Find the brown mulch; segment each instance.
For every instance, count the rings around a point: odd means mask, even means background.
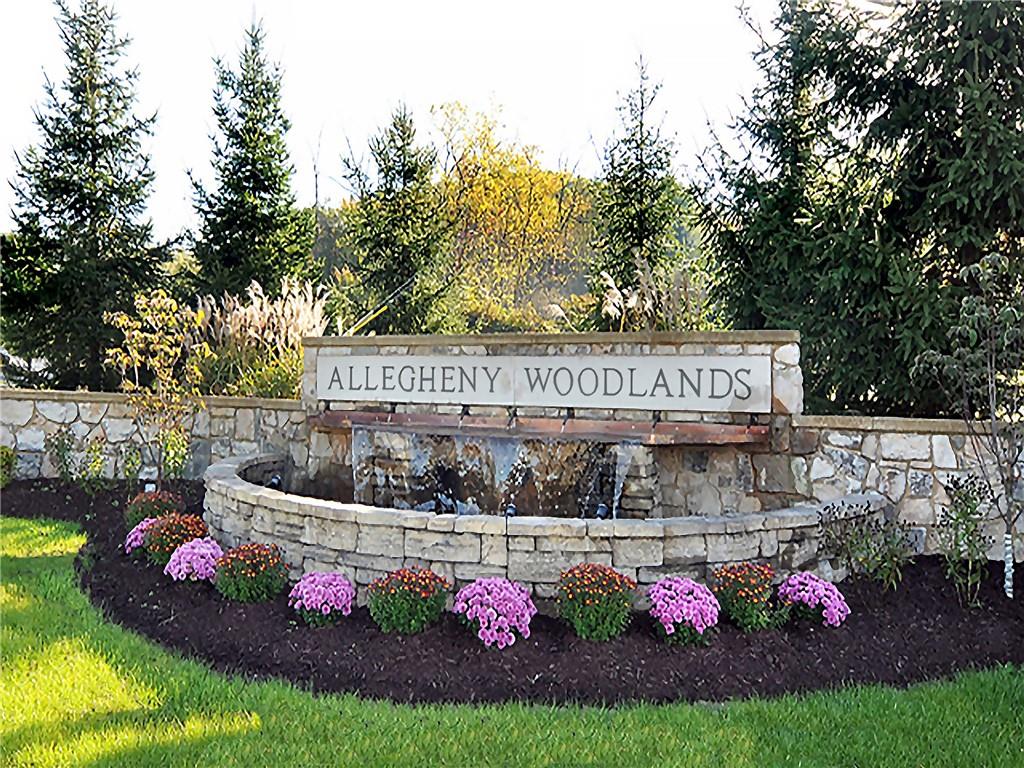
[[[836,630],[810,621],[749,635],[723,623],[709,648],[672,648],[659,640],[647,615],[636,615],[624,636],[603,644],[577,639],[563,622],[540,614],[533,620],[531,637],[503,651],[487,649],[454,615],[415,637],[388,636],[378,630],[363,607],[333,627],[312,630],[297,622],[284,595],[267,604],[245,605],[227,602],[208,584],[174,583],[159,570],[122,554],[125,526],[120,514],[127,494],[122,486],[91,497],[54,481],[17,481],[0,494],[0,511],[8,516],[53,518],[81,523],[88,535],[88,557],[78,559],[81,587],[110,620],[221,671],[259,678],[282,678],[315,692],[345,692],[401,702],[522,702],[615,704],[633,701],[716,701],[827,689],[863,683],[882,683],[898,686],[947,677],[959,671],[1007,664],[1024,665],[1024,595],[1011,602],[1001,593],[1001,566],[993,562],[982,590],[983,608],[961,609],[936,557],[921,558],[905,572],[901,588],[889,593],[868,581],[848,581],[840,585],[853,614]],[[181,486],[194,512],[201,508],[202,486],[193,482]],[[1016,580],[1024,591],[1024,567],[1017,566]]]

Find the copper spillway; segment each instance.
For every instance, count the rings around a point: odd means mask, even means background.
[[[768,444],[770,427],[759,425],[741,425],[683,422],[610,421],[572,418],[524,417],[506,418],[474,415],[393,413],[373,411],[326,411],[310,419],[313,428],[322,431],[348,430],[354,427],[369,427],[379,431],[420,432],[431,434],[546,439],[586,440],[611,443],[627,441],[648,445],[751,445]]]

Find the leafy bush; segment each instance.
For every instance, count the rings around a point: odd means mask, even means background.
[[[500,650],[511,645],[516,641],[516,631],[525,639],[530,637],[530,621],[537,611],[527,589],[522,584],[503,578],[481,578],[462,588],[456,596],[452,611],[462,616],[467,623],[476,628],[478,637],[488,648],[495,644]]]
[[[336,622],[341,617],[350,615],[355,595],[355,590],[352,584],[343,574],[335,572],[311,572],[303,575],[291,591],[289,597],[289,605],[294,608],[309,626],[320,627]]]
[[[750,563],[727,564],[713,571],[715,584],[714,591],[725,614],[745,632],[755,631],[781,625],[789,615],[785,609],[774,610],[770,602],[774,572],[770,565]]]
[[[65,482],[70,483],[75,481],[77,473],[77,466],[74,456],[75,440],[70,430],[66,425],[46,436],[45,441],[46,450],[59,478]]]
[[[16,452],[9,446],[0,446],[0,488],[6,487],[13,477],[16,461]]]
[[[844,597],[835,585],[809,572],[804,571],[790,576],[780,585],[778,591],[780,599],[785,605],[801,606],[808,611],[820,614],[827,626],[838,627],[851,613]]]
[[[959,603],[974,607],[979,605],[978,595],[984,575],[988,549],[992,544],[991,538],[983,533],[986,506],[991,500],[990,486],[978,477],[971,476],[966,478],[952,478],[947,487],[951,502],[939,515],[938,537],[939,549],[944,559],[947,578],[953,582]]]
[[[108,484],[105,474],[106,466],[106,458],[104,454],[105,440],[97,436],[86,444],[83,459],[78,469],[77,480],[79,485],[88,495],[92,496],[105,488]]]
[[[124,550],[126,554],[131,554],[135,551],[144,547],[146,534],[149,529],[157,522],[158,518],[154,517],[149,517],[141,520],[130,530],[126,537],[124,544]]]
[[[144,491],[137,494],[125,507],[124,516],[127,528],[132,528],[145,518],[155,518],[174,513],[183,513],[185,509],[184,499],[178,494],[168,491]]]
[[[866,506],[842,504],[826,506],[822,514],[822,550],[839,558],[852,574],[861,574],[880,582],[888,589],[895,589],[901,581],[903,568],[912,561],[909,526],[897,520],[885,520],[866,515]]]
[[[143,462],[142,453],[140,449],[137,445],[130,443],[124,443],[119,451],[119,457],[120,473],[128,485],[129,493],[133,493],[137,489]]]
[[[650,615],[658,622],[659,630],[669,642],[689,645],[708,644],[710,640],[710,630],[717,624],[720,604],[709,588],[688,578],[674,576],[661,579],[649,588],[648,595],[651,601]]]
[[[419,632],[440,619],[445,605],[446,593],[450,586],[447,580],[430,570],[413,567],[395,570],[376,580],[369,587],[369,608],[372,617],[382,631],[388,633],[413,634]]]
[[[164,569],[164,573],[175,580],[179,581],[188,579],[194,581],[200,580],[213,581],[215,577],[217,560],[223,556],[223,551],[217,542],[210,537],[195,539],[185,543],[175,549]]]
[[[162,467],[161,476],[164,480],[179,479],[183,477],[191,452],[189,433],[180,424],[162,431],[157,438],[160,446]]]
[[[196,515],[176,513],[160,516],[145,532],[144,546],[151,562],[157,565],[166,565],[174,552],[178,547],[188,542],[208,535],[208,530],[204,521]]]
[[[572,626],[577,635],[587,640],[604,641],[620,635],[628,625],[632,600],[632,592],[636,587],[635,581],[603,564],[587,563],[572,567],[561,574],[558,589],[558,603],[560,615]]]
[[[286,588],[288,580],[288,571],[282,559],[279,548],[275,545],[251,543],[231,549],[216,561],[215,585],[219,593],[228,599],[243,602],[262,602],[274,598]]]

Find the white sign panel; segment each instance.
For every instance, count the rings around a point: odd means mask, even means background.
[[[769,356],[694,356],[650,355],[554,357],[550,356],[395,355],[332,355],[325,349],[317,358],[317,398],[323,400],[482,405],[562,407],[765,413],[771,411],[771,361]]]

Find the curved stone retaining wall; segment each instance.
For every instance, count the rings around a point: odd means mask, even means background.
[[[782,576],[797,570],[817,570],[835,579],[838,575],[817,557],[821,506],[808,505],[760,513],[710,517],[702,516],[660,520],[590,520],[544,517],[507,518],[487,515],[437,515],[427,512],[372,507],[298,496],[260,486],[274,473],[288,474],[290,461],[282,453],[229,459],[212,465],[206,473],[205,518],[215,537],[230,546],[252,541],[278,545],[294,575],[323,569],[343,571],[360,589],[391,569],[414,565],[429,567],[459,584],[481,577],[500,576],[524,582],[540,598],[552,597],[561,571],[580,562],[609,564],[645,586],[670,573],[705,579],[709,568],[730,562],[755,560],[770,562]],[[845,497],[852,504],[862,504],[866,514],[883,515],[888,503],[879,493]]]

